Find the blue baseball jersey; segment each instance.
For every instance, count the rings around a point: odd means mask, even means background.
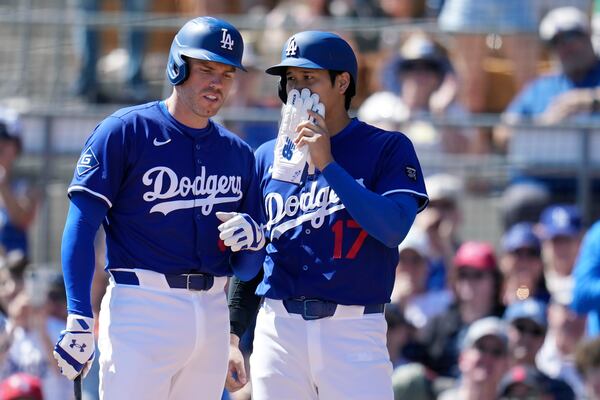
[[[86,192],[105,202],[109,209],[103,225],[106,233],[107,253],[107,268],[142,268],[164,273],[204,272],[219,276],[232,275],[231,252],[219,240],[217,227],[221,223],[214,214],[218,211],[247,213],[259,223],[264,223],[264,217],[252,149],[234,134],[210,120],[206,129],[195,129],[182,125],[170,115],[164,102],[158,101],[117,111],[99,124],[85,144],[68,192],[81,191]]]
[[[389,302],[395,276],[395,270],[398,260],[398,248],[390,248],[369,235],[351,216],[319,170],[314,175],[308,175],[306,167],[303,181],[298,185],[273,179],[271,175],[275,144],[274,140],[264,144],[256,152],[257,167],[267,218],[267,235],[270,240],[264,265],[264,278],[257,288],[257,294],[276,299],[283,299],[300,297],[317,298],[347,305],[363,305]],[[360,184],[371,191],[385,196],[396,193],[407,193],[415,196],[419,204],[419,212],[426,206],[427,196],[420,166],[412,144],[406,136],[398,132],[387,132],[353,118],[347,127],[330,139],[333,158]]]

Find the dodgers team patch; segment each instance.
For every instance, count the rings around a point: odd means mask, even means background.
[[[100,165],[97,159],[90,146],[84,151],[78,161],[76,168],[78,175],[81,176],[86,173],[94,169]]]

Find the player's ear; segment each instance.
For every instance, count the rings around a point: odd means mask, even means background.
[[[349,87],[351,78],[350,79],[350,74],[346,72],[343,72],[336,77],[336,81],[337,87],[339,90],[340,94],[344,94],[348,88]]]

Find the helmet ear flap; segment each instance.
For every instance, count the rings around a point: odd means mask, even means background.
[[[287,93],[285,85],[285,77],[283,74],[280,78],[278,86],[278,93],[279,97],[285,105],[287,102]]]
[[[185,57],[179,54],[177,50],[172,51],[169,59],[167,73],[169,81],[174,85],[178,85],[182,83],[186,80],[188,76],[189,70]]]

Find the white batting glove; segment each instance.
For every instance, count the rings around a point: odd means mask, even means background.
[[[236,252],[242,250],[249,250],[256,251],[262,249],[265,244],[265,236],[263,230],[248,214],[232,212],[216,212],[216,217],[223,223],[218,226],[220,232],[219,236],[226,246],[230,247],[232,251]]]
[[[57,343],[54,348],[53,354],[63,375],[72,381],[82,373],[84,378],[89,371],[95,356],[95,344],[93,330],[95,319],[72,314],[68,314],[66,329],[61,332]]]

